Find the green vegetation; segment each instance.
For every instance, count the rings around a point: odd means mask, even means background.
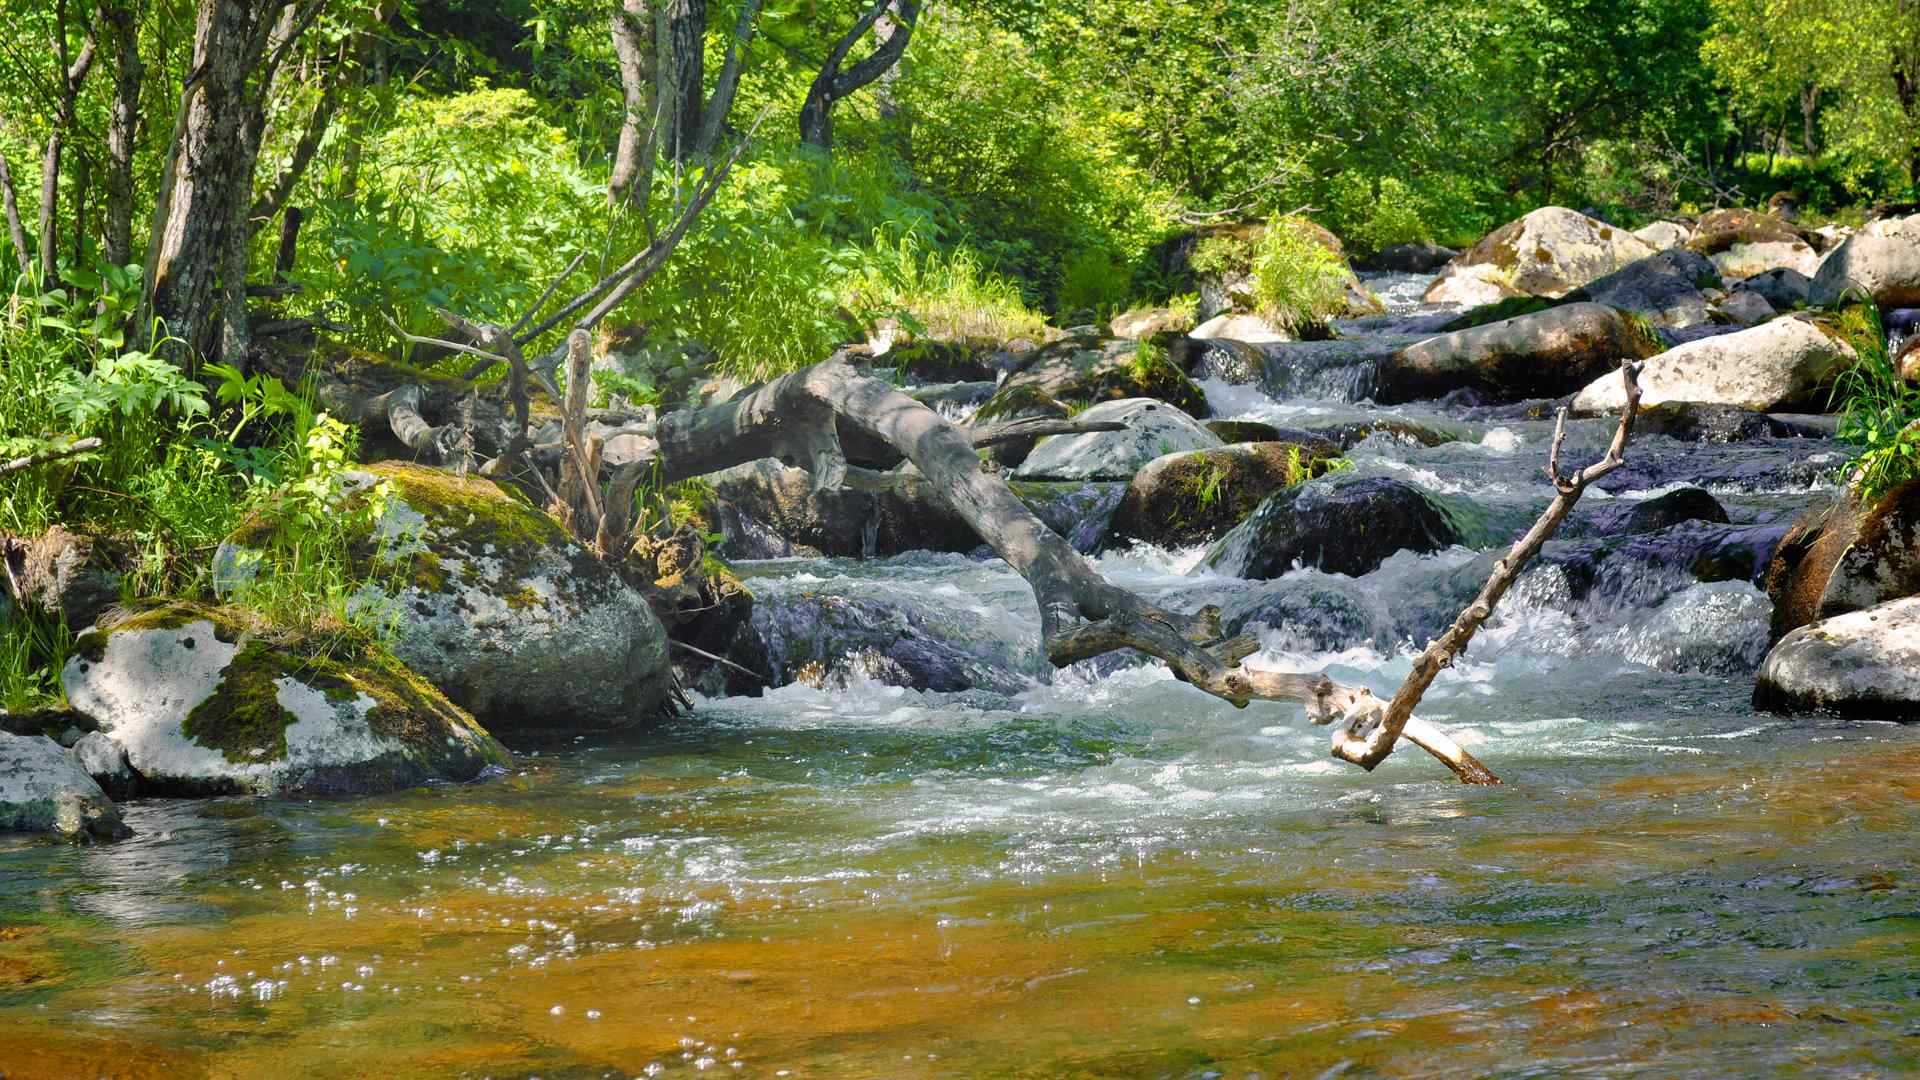
[[[1849,343],[1859,358],[1842,373],[1834,393],[1834,404],[1842,413],[1839,436],[1859,449],[1861,454],[1848,466],[1848,482],[1864,503],[1870,505],[1887,492],[1920,475],[1920,386],[1903,379],[1893,364],[1875,306],[1869,301],[1854,302],[1837,312],[1829,329]]]

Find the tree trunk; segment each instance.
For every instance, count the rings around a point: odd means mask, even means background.
[[[1809,84],[1802,89],[1800,97],[1802,120],[1803,150],[1810,162],[1818,156],[1815,134],[1815,124],[1821,87],[1816,84]]]
[[[832,143],[832,109],[838,101],[879,79],[897,64],[907,48],[921,7],[921,0],[877,0],[836,43],[811,86],[800,113],[799,128],[803,142],[830,151]],[[888,18],[894,29],[879,37],[874,52],[851,67],[842,68],[855,45],[883,19]]]
[[[696,155],[702,120],[702,102],[704,94],[704,50],[707,16],[707,0],[661,0],[656,27],[657,46],[660,50],[657,95],[665,104],[664,151],[674,162],[687,162]]]
[[[66,38],[65,6],[63,2],[58,9],[55,31],[56,54],[60,65],[60,85],[51,127],[43,152],[41,167],[41,192],[38,221],[40,267],[43,285],[50,287],[58,281],[58,244],[57,231],[60,179],[65,137],[73,124],[80,90],[96,56],[97,39],[93,26],[89,24],[80,51],[69,59]]]
[[[623,0],[611,16],[611,33],[623,94],[623,115],[607,191],[611,205],[627,199],[644,206],[650,186],[653,151],[653,132],[657,130],[656,76],[653,19],[646,0]]]
[[[140,116],[140,99],[145,70],[138,51],[139,26],[144,13],[144,0],[108,0],[100,9],[101,19],[108,31],[108,42],[116,57],[115,88],[109,119],[106,172],[104,178],[104,251],[107,261],[116,266],[126,266],[132,258],[132,223],[134,192],[134,159]]]
[[[9,163],[3,151],[0,151],[0,211],[4,212],[10,244],[14,249],[17,262],[23,275],[31,275],[33,262],[27,238],[19,211],[17,191]]]

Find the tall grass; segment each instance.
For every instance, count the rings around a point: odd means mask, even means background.
[[[1857,297],[1835,316],[1831,328],[1853,346],[1858,359],[1839,376],[1833,398],[1842,411],[1838,437],[1860,449],[1849,474],[1849,484],[1862,501],[1871,504],[1894,487],[1920,476],[1920,387],[1903,379],[1895,368],[1876,306],[1869,298]]]

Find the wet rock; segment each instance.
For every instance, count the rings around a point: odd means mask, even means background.
[[[1302,435],[1313,436],[1333,441],[1341,450],[1351,449],[1370,438],[1379,436],[1406,446],[1433,447],[1460,440],[1459,436],[1412,421],[1383,415],[1373,419],[1305,429],[1301,432],[1286,431],[1279,437],[1284,440],[1302,441]]]
[[[1689,248],[1704,255],[1712,255],[1726,251],[1736,246],[1769,243],[1793,244],[1806,242],[1799,230],[1779,217],[1742,208],[1725,208],[1710,211],[1700,217],[1687,244]]]
[[[1186,413],[1161,401],[1142,398],[1107,402],[1084,411],[1077,418],[1087,422],[1115,421],[1128,425],[1123,431],[1050,436],[1041,440],[1015,474],[1022,480],[1128,480],[1149,462],[1165,454],[1220,446],[1220,440]]]
[[[1823,438],[1831,435],[1831,431],[1812,425],[1738,406],[1686,401],[1668,401],[1653,405],[1643,405],[1635,420],[1634,433],[1636,437],[1660,435],[1680,441],[1724,443],[1766,438]]]
[[[1670,221],[1658,221],[1633,231],[1633,235],[1656,250],[1663,251],[1685,245],[1692,237],[1692,230],[1686,224]]]
[[[1357,269],[1369,272],[1385,272],[1421,274],[1434,272],[1458,256],[1458,252],[1453,249],[1430,243],[1412,242],[1390,245],[1357,265]]]
[[[18,589],[12,601],[43,616],[63,620],[67,626],[77,630],[86,627],[120,599],[119,561],[98,538],[77,534],[57,524],[35,539],[0,536],[0,558],[6,561],[7,576],[0,578],[0,599],[5,599],[10,589]]]
[[[1710,322],[1711,308],[1701,289],[1721,284],[1713,264],[1697,253],[1676,247],[1637,261],[1567,294],[1570,301],[1590,301],[1643,315],[1658,327],[1677,328]]]
[[[1701,582],[1734,581],[1757,585],[1786,530],[1783,526],[1738,526],[1691,519],[1652,532],[1551,541],[1538,559],[1538,568],[1560,575],[1569,599],[1582,600],[1594,593],[1627,598],[1641,604],[1656,602],[1672,591],[1671,581],[1680,575]]]
[[[1758,274],[1781,270],[1789,270],[1808,277],[1816,273],[1821,263],[1821,256],[1810,244],[1799,240],[1734,245],[1713,255],[1712,261],[1722,278],[1730,282],[1736,282]]]
[[[1566,208],[1544,206],[1493,231],[1452,262],[1426,294],[1427,302],[1479,303],[1514,294],[1558,297],[1656,253],[1656,248],[1631,234]],[[1491,291],[1496,295],[1470,301],[1464,293],[1482,294]]]
[[[93,730],[76,741],[70,749],[72,760],[114,800],[125,800],[138,794],[139,777],[130,764],[125,748],[104,733]]]
[[[1191,330],[1188,336],[1196,340],[1227,340],[1258,344],[1292,341],[1294,336],[1258,315],[1224,313],[1207,320]]]
[[[1909,382],[1920,383],[1920,336],[1914,336],[1906,341],[1893,362],[1896,370],[1902,379]]]
[[[1205,394],[1182,369],[1168,359],[1168,350],[1146,343],[1121,339],[1103,339],[1081,336],[1049,344],[1029,354],[1020,367],[1003,382],[1001,394],[1032,388],[1060,401],[1097,403],[1149,397],[1170,404],[1192,416],[1204,417],[1209,414]]]
[[[1141,540],[1169,550],[1215,541],[1245,518],[1273,492],[1320,475],[1332,464],[1325,444],[1315,448],[1291,442],[1243,443],[1157,457],[1134,476],[1112,517],[1110,535],[1113,540]]]
[[[1654,355],[1664,344],[1652,340],[1619,311],[1601,304],[1574,303],[1430,339],[1403,349],[1380,363],[1374,397],[1383,404],[1435,398],[1467,387],[1497,402],[1566,395],[1617,366],[1623,357],[1643,358]]]
[[[1402,481],[1380,478],[1322,480],[1283,490],[1265,499],[1254,512],[1208,552],[1205,564],[1224,574],[1249,578],[1277,578],[1296,564],[1353,576],[1365,575],[1397,551],[1433,552],[1460,542],[1465,534],[1453,512],[1424,490]]]
[[[96,720],[102,734],[123,749],[143,793],[192,795],[248,793],[278,797],[392,791],[432,780],[466,780],[509,760],[503,748],[467,714],[379,648],[340,641],[324,642],[290,633],[269,641],[233,609],[178,603],[144,611],[82,634],[61,678],[73,706]]]
[[[1110,521],[1128,485],[1123,482],[1039,482],[1010,480],[1010,488],[1044,524],[1067,540],[1070,545],[1083,554],[1091,554],[1105,545]]]
[[[1261,442],[1282,441],[1280,429],[1272,425],[1256,421],[1240,420],[1216,420],[1204,421],[1203,426],[1226,444],[1249,442]]]
[[[1255,383],[1271,398],[1300,397],[1356,401],[1373,395],[1378,367],[1399,350],[1429,339],[1430,335],[1385,335],[1352,339],[1248,345],[1238,343],[1231,354],[1217,348],[1226,342],[1206,343],[1212,347],[1193,369],[1198,378],[1219,378],[1231,383]]]
[[[102,789],[79,768],[64,749],[46,737],[0,733],[0,831],[47,832],[68,840],[110,840],[130,835],[117,809]]]
[[[1016,692],[1028,681],[1007,643],[969,619],[931,607],[919,610],[877,599],[812,593],[761,598],[751,622],[762,643],[774,687],[798,681],[821,687],[860,677],[922,691],[955,692],[977,689]]]
[[[1393,620],[1381,608],[1379,600],[1350,582],[1334,579],[1294,576],[1273,581],[1258,591],[1237,596],[1222,605],[1222,627],[1229,636],[1264,630],[1263,640],[1284,649],[1314,652],[1335,652],[1358,646],[1387,643],[1395,639]]]
[[[1832,382],[1855,355],[1850,347],[1803,317],[1785,316],[1751,329],[1682,344],[1647,360],[1639,377],[1644,406],[1670,401],[1687,401],[1729,404],[1762,411],[1785,410],[1823,404]],[[1616,411],[1624,404],[1624,383],[1617,374],[1598,377],[1575,396],[1574,410],[1585,413]]]
[[[916,475],[906,475],[892,488],[874,491],[845,487],[816,492],[811,472],[764,459],[712,474],[714,521],[724,538],[720,549],[728,558],[753,559],[799,556],[870,557],[916,550],[967,552],[979,546],[979,536]]]
[[[1808,298],[1810,305],[1824,307],[1838,304],[1849,289],[1860,289],[1871,295],[1882,310],[1920,306],[1920,215],[1872,221],[1844,241],[1823,261],[1813,279]]]
[[[1768,568],[1766,586],[1774,603],[1773,636],[1777,639],[1799,626],[1920,593],[1920,479],[1893,489],[1872,506],[1863,509],[1852,493],[1844,493],[1829,503],[1809,509],[1796,520]]]
[[[1641,500],[1616,500],[1581,504],[1579,511],[1568,524],[1567,535],[1608,537],[1657,531],[1682,522],[1698,520],[1725,524],[1729,521],[1726,510],[1710,493],[1700,488],[1683,488],[1651,499]]]
[[[1783,267],[1766,270],[1742,279],[1733,285],[1734,294],[1751,293],[1763,298],[1775,311],[1790,311],[1806,306],[1812,283],[1812,278],[1796,269]]]
[[[1829,618],[1795,629],[1771,648],[1758,674],[1754,696],[1755,708],[1784,713],[1823,711],[1876,720],[1920,721],[1920,597],[1912,597]]]
[[[644,726],[661,712],[671,686],[665,631],[644,598],[548,515],[480,477],[465,478],[422,466],[385,462],[354,476],[362,491],[383,480],[388,488],[377,520],[351,544],[356,571],[369,580],[353,600],[356,608],[392,617],[395,655],[501,736]],[[215,586],[229,596],[255,573],[274,526],[270,518],[245,524],[216,554]]]
[[[1712,313],[1716,321],[1747,327],[1758,325],[1772,320],[1777,313],[1771,304],[1756,292],[1735,291],[1713,305]]]
[[[1109,331],[1114,337],[1145,341],[1163,332],[1185,333],[1195,325],[1194,313],[1190,310],[1167,308],[1134,309],[1117,315],[1109,322]]]
[[[997,343],[985,341],[914,341],[895,345],[873,361],[876,366],[892,367],[906,381],[916,384],[935,384],[996,381],[1001,373],[1017,365],[1018,358],[1000,348]]]

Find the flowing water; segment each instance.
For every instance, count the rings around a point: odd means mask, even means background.
[[[1839,448],[1819,438],[1702,446],[1653,437],[1594,500],[1632,499],[1704,482],[1732,520],[1593,560],[1575,522],[1422,707],[1506,778],[1502,788],[1464,788],[1410,748],[1369,776],[1328,759],[1325,734],[1279,703],[1236,710],[1174,682],[1161,667],[1111,659],[1052,673],[1037,654],[1037,613],[1023,583],[998,563],[955,555],[772,562],[745,567],[761,603],[778,609],[838,596],[913,615],[976,688],[943,694],[887,685],[887,671],[846,662],[824,684],[714,701],[662,731],[523,755],[511,774],[472,784],[340,802],[140,801],[126,807],[135,839],[92,849],[0,841],[0,1077],[629,1077],[633,1076],[1076,1077],[1896,1075],[1920,1065],[1920,734],[1898,727],[1754,714],[1748,701],[1770,609],[1744,570],[1695,577],[1692,551],[1762,545],[1833,476]],[[1262,637],[1258,667],[1322,670],[1390,692],[1421,643],[1477,588],[1493,556],[1466,548],[1398,556],[1361,579],[1298,570],[1275,582],[1242,582],[1198,570],[1199,553],[1136,549],[1099,556],[1104,573],[1173,607],[1220,603]],[[1460,501],[1487,549],[1543,506],[1547,422],[1398,409],[1460,439],[1427,449],[1376,436],[1352,451],[1358,472],[1404,478]],[[1208,387],[1219,411],[1301,426],[1377,415],[1345,400],[1284,400],[1217,382]],[[1595,454],[1607,432],[1576,424],[1568,456]]]

